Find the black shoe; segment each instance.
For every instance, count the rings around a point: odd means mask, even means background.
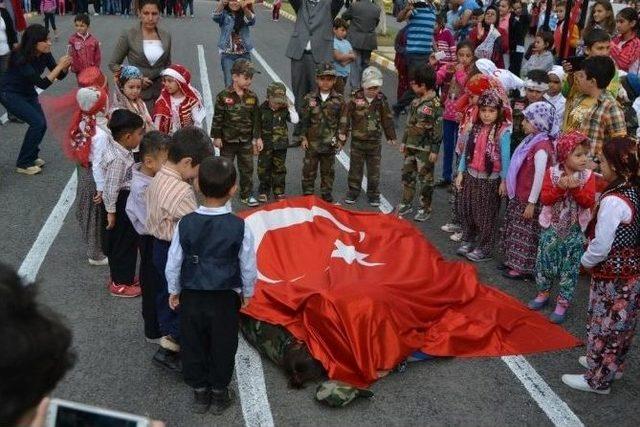
[[[208,388],[202,388],[198,389],[194,389],[194,398],[192,406],[193,412],[198,414],[202,414],[206,413],[209,409],[211,405],[211,390]]]
[[[182,373],[182,366],[179,353],[160,347],[154,355],[152,359],[153,363],[163,368],[173,372]]]
[[[8,118],[10,122],[20,124],[24,124],[25,122],[17,117],[12,115],[8,115]]]
[[[332,194],[322,194],[321,197],[324,201],[329,203],[333,203],[334,200]]]
[[[225,390],[211,390],[211,412],[216,415],[220,415],[231,405],[232,401],[228,388],[223,389]]]

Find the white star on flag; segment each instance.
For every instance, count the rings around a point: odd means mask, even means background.
[[[332,251],[331,258],[339,258],[343,259],[347,263],[352,265],[355,260],[358,264],[369,267],[375,266],[384,265],[384,263],[370,262],[364,260],[369,256],[369,254],[361,253],[356,250],[355,246],[348,246],[340,240],[336,240],[334,243],[336,249]]]

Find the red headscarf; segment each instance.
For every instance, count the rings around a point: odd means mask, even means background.
[[[63,146],[66,155],[72,160],[78,163],[84,167],[88,167],[92,138],[96,135],[97,117],[98,113],[105,111],[107,107],[108,97],[106,92],[103,88],[93,87],[88,88],[80,88],[77,93],[78,108],[72,117],[67,136],[64,141]]]
[[[560,134],[555,142],[556,148],[556,154],[558,163],[561,164],[565,161],[574,149],[584,141],[588,138],[586,135],[576,130],[574,130],[569,132]]]
[[[199,93],[190,83],[191,79],[191,75],[187,68],[179,64],[173,64],[161,72],[161,76],[166,76],[173,77],[178,83],[180,89],[185,97],[178,109],[179,119],[181,127],[189,126],[194,124],[192,113],[193,109],[198,106],[202,106],[202,101]],[[153,121],[156,122],[156,118],[160,118],[158,125],[158,130],[168,134],[171,130],[171,118],[172,114],[171,103],[171,96],[167,90],[163,87],[159,97],[155,103],[153,115]]]

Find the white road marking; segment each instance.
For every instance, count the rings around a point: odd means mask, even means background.
[[[569,407],[551,388],[522,355],[515,356],[507,356],[500,358],[504,362],[520,381],[538,405],[545,413],[555,426],[583,426],[583,424],[577,416]],[[252,54],[274,81],[283,82],[280,78],[259,53],[253,48]],[[389,213],[393,211],[393,207],[383,195],[380,195],[381,203],[379,209],[384,213]],[[349,171],[349,156],[342,150],[336,157],[346,170]],[[293,102],[294,98],[291,90],[285,82],[288,98]],[[366,190],[366,178],[363,178],[362,188]]]
[[[268,399],[260,355],[244,339],[240,333],[238,349],[235,360],[235,372],[237,380],[240,401],[246,426],[253,427],[272,427],[274,423]],[[206,110],[206,120],[207,132],[210,128],[214,112],[212,95],[203,45],[198,45],[197,48],[203,100]],[[215,148],[217,157],[220,149]]]
[[[58,201],[53,209],[39,233],[31,248],[27,254],[20,267],[18,273],[27,283],[31,283],[35,281],[39,270],[51,246],[59,232],[64,222],[66,216],[75,200],[77,183],[77,172],[74,171],[63,190]]]

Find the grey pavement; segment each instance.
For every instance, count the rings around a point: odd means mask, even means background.
[[[189,410],[190,392],[178,376],[168,375],[150,363],[155,347],[143,340],[140,299],[126,300],[111,297],[106,290],[108,271],[105,267],[91,267],[87,264],[73,207],[40,269],[38,284],[41,301],[59,313],[73,330],[78,363],[54,391],[53,396],[150,416],[167,421],[169,426],[241,425],[253,420],[244,420],[239,401],[223,416],[193,415]],[[392,374],[372,386],[375,396],[372,400],[358,400],[344,409],[328,409],[314,400],[314,385],[302,390],[288,390],[284,373],[263,358],[264,377],[271,411],[275,425],[551,425],[551,421],[500,358],[449,358],[411,365],[403,374]],[[64,158],[58,143],[48,135],[42,145],[42,155],[48,162],[43,174],[31,178],[14,173],[15,158],[25,129],[24,125],[8,124],[0,128],[0,230],[0,261],[19,267],[73,171],[73,165]],[[637,342],[630,352],[624,379],[615,383],[610,396],[599,396],[570,390],[561,383],[560,374],[581,372],[577,360],[585,348],[526,356],[528,360],[544,380],[586,425],[636,425],[640,388],[638,347]],[[213,95],[223,88],[216,44],[219,29],[209,18],[211,2],[196,2],[196,19],[163,19],[161,24],[173,34],[173,59],[191,69],[194,83],[200,89],[200,78],[196,46],[203,43]],[[257,6],[258,22],[253,32],[257,50],[284,81],[290,84],[290,64],[283,54],[293,25],[285,20],[271,22],[270,11]],[[427,238],[440,249],[446,258],[455,259],[456,245],[438,228],[448,220],[450,211],[445,190],[439,189],[435,192],[433,217],[427,222],[417,225]],[[381,192],[396,205],[401,195],[400,171],[403,157],[396,149],[385,144],[383,151]],[[495,268],[497,261],[478,265],[481,280],[525,302],[536,293],[532,282],[511,282],[501,277]],[[134,19],[110,17],[92,17],[92,30],[102,42],[104,69],[120,31],[134,24]],[[565,328],[584,339],[588,286],[587,280],[581,280]],[[289,149],[287,187],[288,194],[300,194],[301,149]],[[72,17],[58,18],[62,34],[54,49],[57,55],[64,54],[66,38],[72,33]],[[341,200],[346,194],[346,170],[337,164],[334,196]],[[264,71],[254,78],[254,88],[262,100],[265,95],[270,76]],[[73,77],[49,88],[47,96],[60,95],[71,89],[76,81]],[[385,71],[384,91],[391,100],[395,100],[395,76]],[[361,198],[354,209],[371,210]]]

